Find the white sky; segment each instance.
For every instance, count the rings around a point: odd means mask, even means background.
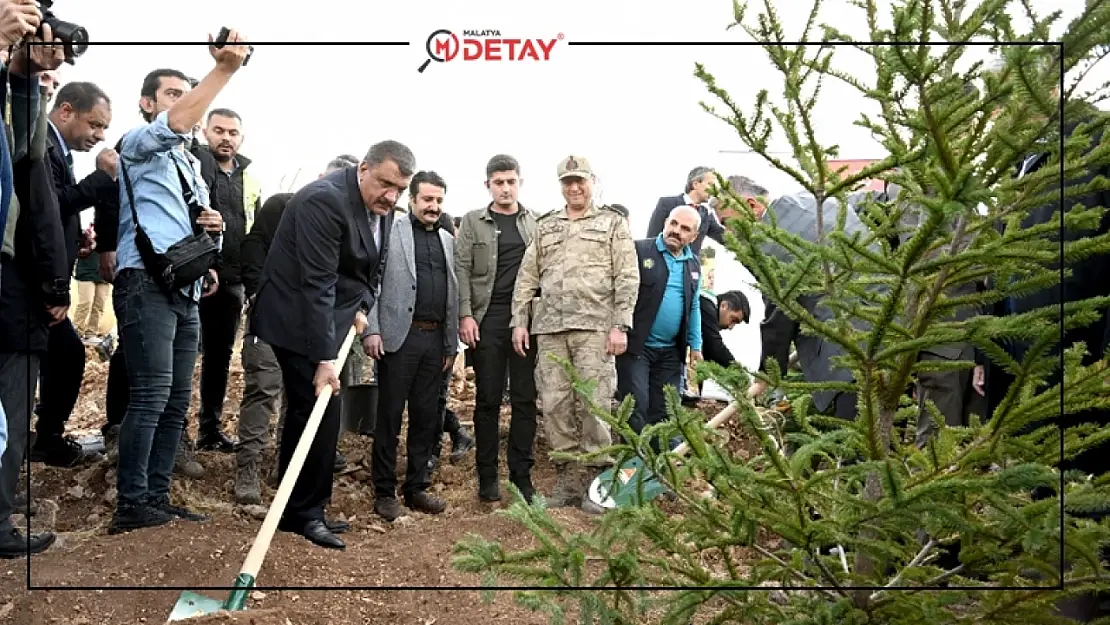
[[[244,119],[245,142],[242,148],[266,195],[284,190],[300,169],[296,188],[315,178],[329,160],[342,152],[362,156],[372,143],[388,138],[403,141],[414,150],[419,168],[437,170],[448,182],[446,211],[458,215],[489,202],[483,183],[487,158],[502,151],[518,157],[523,170],[522,204],[541,211],[563,205],[554,169],[571,152],[588,157],[602,181],[595,196],[630,207],[634,235],[643,236],[658,196],[680,194],[691,167],[708,164],[727,175],[742,173],[762,181],[774,195],[795,190],[790,180],[754,155],[720,153],[746,149],[733,130],[699,108],[700,100],[716,106],[692,71],[701,61],[747,112],[760,88],[781,94],[781,78],[758,47],[620,47],[566,46],[565,41],[747,41],[744,32],[724,30],[732,20],[731,0],[572,0],[528,4],[529,15],[518,11],[524,3],[501,0],[386,2],[379,0],[332,0],[316,6],[261,0],[190,0],[187,13],[157,20],[150,0],[56,1],[55,15],[86,27],[94,44],[75,66],[62,66],[61,81],[95,81],[113,100],[114,118],[105,145],[113,146],[124,131],[142,123],[137,104],[143,76],[152,69],[168,66],[200,79],[214,65],[204,46],[95,46],[95,42],[204,40],[225,25],[240,28],[251,41],[320,41],[321,46],[261,45],[213,105],[235,109]],[[503,37],[550,38],[566,33],[547,63],[433,63],[420,75],[427,35],[438,28],[500,31]],[[851,125],[868,103],[848,87],[828,81],[816,119],[821,141],[841,145],[841,158],[881,158],[881,149],[864,130]],[[753,320],[724,335],[741,363],[754,368],[759,358],[758,321],[764,312],[759,293],[745,284],[752,278],[737,262],[717,255],[717,292],[743,287],[752,303]],[[826,0],[822,19],[862,39],[865,35],[862,13],[844,0]],[[777,0],[789,38],[799,34],[811,4],[795,0]],[[873,73],[866,58],[842,48],[834,64],[865,79]],[[1062,9],[1065,20],[1082,10],[1083,0],[1032,0],[1036,10]],[[325,41],[410,41],[405,47],[328,46]],[[75,157],[78,176],[91,171],[98,148]],[[1106,67],[1091,78],[1093,85],[1110,77]]]

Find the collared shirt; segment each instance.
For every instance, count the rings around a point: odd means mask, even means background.
[[[417,288],[413,319],[418,321],[444,323],[446,319],[447,303],[447,263],[437,223],[430,230],[411,212],[409,216],[413,231],[414,258]]]
[[[700,204],[695,203],[688,193],[683,193],[682,197],[685,204],[694,208],[699,209],[704,206],[705,212],[703,217],[703,221],[708,218],[720,224],[720,219],[715,209],[707,201]],[[704,238],[704,235],[699,234],[699,239]]]
[[[697,297],[689,298],[693,301],[686,302],[685,288],[686,263],[694,258],[691,250],[688,244],[677,257],[666,247],[662,233],[656,237],[656,247],[662,254],[668,269],[668,278],[663,298],[658,309],[645,345],[654,349],[674,347],[684,317],[689,311],[689,320],[687,326],[687,342],[691,350],[700,351],[702,346],[700,305]],[[698,286],[700,290],[700,277]]]
[[[163,253],[171,246],[194,232],[194,220],[184,199],[176,163],[190,180],[197,201],[204,206],[209,205],[209,191],[199,173],[199,164],[193,156],[181,148],[190,137],[189,133],[176,133],[168,125],[168,113],[162,112],[150,123],[128,132],[122,139],[120,164],[126,164],[134,195],[140,223],[157,253]],[[122,169],[118,168],[120,193],[119,234],[117,250],[117,269],[145,269],[135,242],[135,230]],[[196,301],[200,299],[202,279],[193,285],[182,288],[182,293]]]
[[[73,167],[73,159],[71,151],[63,136],[52,121],[48,120],[47,123],[54,133],[57,140],[63,151],[63,155],[72,175]]]

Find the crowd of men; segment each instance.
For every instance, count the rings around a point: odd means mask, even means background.
[[[204,476],[196,451],[236,454],[235,502],[261,504],[261,481],[282,476],[323,386],[339,385],[338,350],[352,323],[360,328],[360,349],[372,360],[379,391],[371,464],[376,513],[392,522],[407,508],[436,515],[446,504],[429,490],[446,432],[454,460],[475,449],[479,500],[500,500],[498,449],[500,406],[511,404],[507,478],[531,501],[533,452],[541,404],[546,436],[555,451],[594,451],[610,443],[609,429],[576,397],[565,370],[543,353],[566,356],[582,375],[599,379],[597,406],[630,394],[637,399],[636,429],[663,418],[660,384],[684,385],[686,353],[734,362],[719,333],[748,318],[748,303],[742,292],[704,293],[696,252],[707,231],[719,240],[722,227],[707,203],[713,172],[700,167],[647,239],[634,243],[624,207],[596,205],[591,197],[595,175],[586,157],[570,156],[557,165],[567,207],[541,213],[521,205],[522,167],[505,153],[491,158],[485,174],[490,203],[453,219],[443,210],[448,184],[433,170],[418,171],[413,153],[395,140],[374,144],[362,159],[342,154],[301,191],[265,197],[242,152],[243,119],[234,111],[212,105],[244,61],[248,49],[233,30],[226,47],[209,49],[216,66],[200,81],[170,68],[149,72],[139,89],[142,124],[96,155],[96,170],[78,181],[71,154],[102,144],[113,116],[111,97],[90,81],[59,84],[60,46],[18,46],[3,66],[13,110],[30,114],[6,116],[3,279],[0,283],[0,403],[5,409],[0,477],[0,557],[16,557],[50,548],[53,533],[26,536],[10,522],[14,512],[37,503],[18,487],[25,459],[73,469],[98,458],[64,433],[82,386],[88,344],[110,361],[102,430],[107,460],[117,465],[116,506],[108,531],[118,533],[206,517],[169,501],[173,475]],[[281,522],[281,529],[338,549],[347,524],[324,517],[334,471],[347,464],[337,449],[340,400],[330,402]],[[477,378],[473,437],[446,406],[455,358],[462,348]],[[590,507],[584,486],[605,461],[588,468],[561,463],[550,505]],[[245,387],[235,439],[222,424],[230,363],[241,324]],[[194,280],[174,283],[171,274],[190,271],[189,259],[173,252],[207,240],[218,252]],[[186,432],[197,355],[202,360],[195,440]],[[406,473],[397,493],[397,445],[407,414]],[[278,441],[272,472],[264,467],[275,415]],[[110,292],[117,327],[105,329],[102,321]],[[77,281],[80,304],[70,311],[70,285]],[[89,228],[80,226],[85,210],[95,215]],[[407,190],[408,207],[397,204]]]
[[[341,392],[339,350],[352,327],[372,364],[379,391],[371,464],[375,513],[392,522],[408,509],[438,515],[447,505],[429,489],[445,433],[451,437],[453,459],[475,449],[478,499],[500,500],[499,415],[503,402],[511,406],[506,458],[508,480],[530,501],[536,492],[531,477],[540,406],[545,437],[552,452],[594,453],[611,444],[611,431],[592,409],[631,396],[636,402],[630,424],[636,432],[667,417],[663,391],[668,385],[697,396],[686,376],[687,363],[706,359],[728,367],[735,362],[720,333],[750,319],[750,305],[740,290],[714,295],[705,289],[700,252],[707,237],[721,243],[725,228],[709,193],[718,175],[706,166],[689,171],[682,194],[660,198],[644,238],[633,237],[625,207],[593,202],[594,171],[586,156],[565,156],[555,167],[566,205],[540,213],[520,203],[524,169],[507,153],[490,157],[484,175],[491,202],[453,219],[444,211],[449,183],[433,170],[420,170],[414,152],[398,141],[376,142],[361,159],[343,154],[298,192],[264,196],[241,149],[244,122],[235,111],[212,106],[249,54],[239,34],[232,30],[226,46],[210,49],[215,67],[199,81],[171,68],[150,71],[139,90],[143,123],[97,155],[95,171],[77,181],[71,153],[96,148],[112,121],[111,98],[91,82],[59,84],[55,72],[64,57],[59,45],[19,46],[2,61],[9,106],[0,140],[0,233],[3,243],[0,294],[0,496],[0,558],[42,552],[55,540],[49,532],[26,537],[10,522],[13,511],[30,503],[17,486],[25,459],[74,468],[90,456],[64,433],[83,381],[86,340],[111,357],[103,432],[110,461],[117,463],[116,507],[108,532],[118,533],[206,517],[169,501],[173,473],[201,477],[196,449],[237,455],[234,497],[239,504],[259,504],[272,420],[278,415],[275,477],[283,476],[320,392],[329,385]],[[342,549],[347,523],[326,517],[334,471],[347,463],[337,450],[341,401],[330,401],[279,525],[323,547]],[[931,349],[923,359],[980,360],[976,369],[920,375],[915,393],[921,405],[918,445],[933,435],[925,403],[933,402],[950,426],[994,409],[1007,384],[968,343]],[[850,372],[832,365],[841,348],[810,335],[766,299],[760,362],[773,358],[784,371],[795,360],[807,381],[850,380]],[[779,227],[814,241],[816,211],[835,216],[835,200],[819,208],[808,194],[784,195],[765,205],[768,189],[741,175],[727,181],[758,220],[774,212]],[[590,481],[613,460],[596,454],[588,463],[555,460],[556,482],[547,505],[603,513],[585,494]],[[445,406],[459,348],[465,349],[476,383],[473,438]],[[222,424],[231,357],[242,324],[245,387],[235,440]],[[37,23],[23,0],[0,0],[0,45],[6,48],[34,34]],[[856,417],[855,394],[830,391],[814,395],[816,409],[848,419]],[[197,353],[203,352],[196,440],[185,434]],[[110,283],[116,321],[117,348],[99,326]],[[563,361],[595,384],[592,398],[579,398]],[[1081,336],[1100,358],[1107,333],[1106,321]],[[407,413],[406,468],[398,491],[398,439]],[[84,306],[70,314],[70,284],[82,282]],[[819,318],[830,313],[809,295],[800,303]],[[845,227],[850,231],[868,228],[851,209]],[[1092,457],[1082,467],[1100,474],[1106,462]],[[80,216],[94,210],[93,227],[82,230]],[[994,315],[1032,306],[1027,297]],[[35,413],[33,441],[25,439],[31,412]],[[1038,165],[1035,157],[1024,162],[1020,176]],[[893,201],[899,190],[889,187],[881,193]],[[748,394],[767,391],[756,381]],[[652,441],[659,449],[679,441]]]

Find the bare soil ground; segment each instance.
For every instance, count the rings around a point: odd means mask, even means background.
[[[348,548],[343,552],[321,549],[298,537],[278,532],[259,575],[258,586],[306,588],[252,591],[248,612],[214,615],[196,623],[252,623],[256,625],[418,625],[478,623],[527,625],[547,623],[546,617],[514,605],[511,592],[497,592],[493,603],[483,603],[477,590],[450,590],[480,584],[477,576],[456,572],[451,565],[453,545],[468,532],[497,539],[510,548],[526,547],[533,541],[526,530],[493,512],[509,504],[506,490],[499,504],[478,502],[472,452],[456,466],[447,463],[448,441],[432,488],[449,502],[448,511],[435,517],[417,513],[389,525],[373,514],[368,464],[371,439],[346,432],[339,445],[351,462],[337,479],[330,514],[350,521],[353,531],[342,536]],[[57,531],[59,540],[49,551],[28,560],[0,561],[0,623],[79,625],[164,622],[181,591],[156,588],[230,586],[261,524],[262,511],[249,511],[233,504],[234,456],[202,452],[198,458],[208,471],[200,481],[175,476],[174,497],[211,517],[206,523],[181,522],[119,536],[106,534],[114,499],[114,469],[106,462],[77,469],[59,469],[32,464],[32,494],[41,507],[31,527]],[[103,421],[107,366],[90,350],[82,396],[68,429],[77,436],[94,431]],[[237,352],[233,359],[225,417],[225,429],[233,435],[244,382]],[[554,486],[554,475],[541,432],[537,441],[534,483],[545,494]],[[473,387],[469,382],[450,403],[464,422],[472,419]],[[552,513],[570,526],[587,531],[595,521],[574,508]],[[317,590],[321,587],[411,587],[407,590]],[[722,409],[724,404],[707,403],[700,408],[709,416]],[[26,591],[28,575],[34,587],[68,587],[72,589]],[[227,591],[202,591],[210,597],[223,599]],[[508,407],[502,413],[503,430],[508,427]],[[120,588],[115,590],[80,590],[91,586]],[[732,426],[733,440],[740,445],[739,430]],[[403,443],[398,467],[404,470]],[[265,501],[274,494],[266,488]]]

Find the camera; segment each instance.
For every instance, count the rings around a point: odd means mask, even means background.
[[[225,46],[230,35],[230,30],[226,27],[222,27],[217,36],[212,46],[219,49]],[[248,52],[242,63],[243,68],[247,65],[252,55],[254,50],[253,46],[248,45]]]
[[[41,23],[36,35],[41,38],[43,33],[42,24],[49,24],[54,38],[62,40],[66,62],[73,65],[76,58],[84,54],[87,50],[89,41],[86,29],[80,25],[58,19],[51,10],[54,0],[38,0],[38,7],[42,16]]]

